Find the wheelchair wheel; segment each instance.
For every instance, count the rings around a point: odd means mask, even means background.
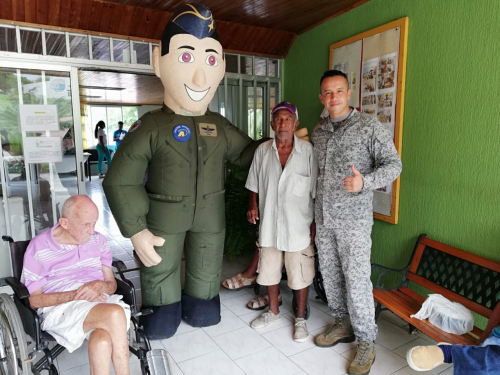
[[[4,375],[16,375],[31,374],[30,363],[23,362],[28,358],[28,352],[26,342],[24,336],[24,330],[20,316],[12,298],[6,294],[0,294],[0,374]]]
[[[297,302],[294,294],[292,301],[292,306],[295,316],[297,315]],[[308,301],[305,308],[305,318],[306,320],[309,318],[310,314],[310,305]]]
[[[316,269],[315,275],[313,281],[314,288],[318,296],[323,302],[327,303],[326,293],[324,289],[323,283],[323,279],[321,273],[319,269],[319,260],[317,256],[315,259],[315,271]]]

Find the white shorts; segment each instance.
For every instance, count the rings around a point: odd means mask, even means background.
[[[65,302],[60,305],[41,308],[38,313],[43,318],[41,328],[55,338],[58,344],[62,345],[71,353],[81,346],[84,340],[89,338],[92,330],[85,333],[83,329],[83,324],[88,314],[92,308],[103,302],[91,302],[83,300]],[[129,305],[121,301],[122,296],[116,294],[107,297],[107,303],[118,304],[123,308],[126,315],[127,323],[127,332],[130,325],[130,320],[131,314]]]

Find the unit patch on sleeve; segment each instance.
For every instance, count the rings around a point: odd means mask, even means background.
[[[138,120],[130,127],[128,132],[131,133],[135,131],[141,124],[141,120]]]
[[[217,137],[217,128],[215,124],[203,123],[199,123],[199,131],[201,136],[216,137]]]

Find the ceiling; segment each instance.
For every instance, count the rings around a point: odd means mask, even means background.
[[[80,99],[81,103],[94,104],[105,104],[161,105],[163,102],[163,87],[160,79],[153,75],[123,73],[96,71],[87,71],[81,70],[78,72],[80,91]]]
[[[210,8],[216,19],[216,26],[224,49],[228,52],[236,52],[284,58],[290,49],[297,35],[370,0],[231,0],[197,0]],[[0,0],[0,19],[113,34],[159,40],[164,28],[172,13],[178,6],[193,1],[155,0]]]

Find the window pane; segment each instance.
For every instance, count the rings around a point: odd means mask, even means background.
[[[113,150],[116,145],[115,141],[113,141],[113,134],[118,128],[118,122],[122,120],[122,107],[107,107],[107,121],[106,126],[107,124],[106,132],[107,130],[108,145],[110,145]]]
[[[58,56],[66,57],[66,38],[64,34],[60,34],[50,33],[46,32],[46,49],[47,55]]]
[[[89,54],[88,37],[83,35],[69,35],[70,43],[70,57],[75,58],[90,59]]]
[[[122,111],[124,126],[124,130],[128,130],[130,127],[138,118],[137,108],[135,107],[122,107]]]
[[[252,75],[253,73],[253,69],[252,65],[253,60],[252,57],[248,56],[240,56],[240,67],[241,71],[240,72],[241,74]]]
[[[130,63],[130,44],[128,40],[125,40],[113,39],[113,45],[114,61],[117,62]]]
[[[92,37],[92,55],[94,60],[110,61],[110,46],[109,39],[105,39]]]
[[[255,58],[255,75],[260,76],[266,76],[266,59],[260,58]]]
[[[21,81],[23,96],[23,104],[43,104],[43,91],[41,71],[37,70],[22,70]],[[46,76],[45,80],[48,81],[49,80]]]
[[[226,54],[225,53],[226,67],[226,72],[234,73],[238,73],[238,59],[236,55]]]
[[[21,41],[21,47],[22,53],[41,54],[43,53],[42,46],[42,35],[41,31],[33,31],[20,29]]]
[[[273,77],[277,77],[278,75],[278,65],[279,61],[277,60],[269,60],[269,69],[268,76]]]
[[[13,28],[6,28],[0,27],[0,51],[15,52],[17,52],[16,37],[16,30]]]
[[[149,50],[149,44],[143,43],[138,43],[134,42],[133,45],[135,60],[136,64],[143,64],[150,65]]]

